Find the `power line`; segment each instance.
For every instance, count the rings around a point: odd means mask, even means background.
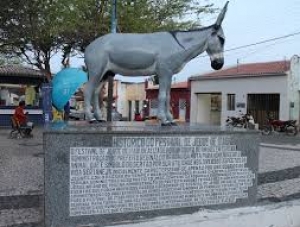
[[[257,42],[250,44],[243,45],[241,46],[235,47],[225,50],[224,51],[224,52],[228,52],[237,50],[247,48],[249,47],[258,45],[266,43],[271,42],[282,39],[284,39],[298,35],[300,35],[300,31],[292,33],[286,35],[273,38],[264,40],[262,41]],[[202,55],[204,56],[199,56],[195,58],[201,58],[209,56],[207,55]]]
[[[266,45],[262,46],[262,47],[251,52],[246,54],[246,55],[243,56],[238,58],[239,59],[244,59],[250,57],[248,56],[252,56],[260,52],[265,51],[265,49],[266,49],[273,46],[282,44],[287,42],[287,40],[281,40],[281,42],[276,42]],[[290,41],[292,41],[291,39]]]
[[[282,36],[269,39],[264,40],[259,42],[254,43],[241,46],[232,48],[230,49],[224,51],[227,52],[236,50],[245,48],[258,45],[274,41],[287,38],[298,35],[300,35],[300,30],[299,32],[291,33],[287,35]]]

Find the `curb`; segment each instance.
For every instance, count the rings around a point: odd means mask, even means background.
[[[281,145],[276,144],[260,143],[260,145],[258,146],[262,147],[271,148],[280,149],[289,150],[296,151],[300,151],[300,144],[294,145],[285,145],[281,144]]]

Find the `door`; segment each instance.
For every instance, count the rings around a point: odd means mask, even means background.
[[[183,121],[187,120],[186,119],[186,100],[184,99],[179,99],[179,119]]]
[[[247,112],[251,114],[254,118],[255,123],[258,123],[260,129],[266,122],[266,118],[269,116],[274,118],[275,119],[279,119],[280,99],[280,94],[248,94],[247,101]]]
[[[210,120],[211,104],[211,95],[209,94],[198,94],[197,112],[197,119],[196,121],[197,123],[210,124]]]
[[[221,106],[222,100],[221,102],[222,96],[221,94],[211,94],[211,106],[210,111],[211,109],[210,116],[210,124],[215,125],[220,125],[221,123]]]

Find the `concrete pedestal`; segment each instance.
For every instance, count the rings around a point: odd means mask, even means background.
[[[75,125],[50,125],[44,133],[45,171],[45,227],[91,225],[99,226],[167,214],[179,214],[195,212],[201,207],[222,208],[250,205],[256,203],[259,137],[257,132],[240,130],[236,131],[215,127],[208,127],[196,125],[183,125],[175,127],[163,127],[156,125],[146,125],[142,122],[133,123],[117,122],[92,125],[81,123]]]

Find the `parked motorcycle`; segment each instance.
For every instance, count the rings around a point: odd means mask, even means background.
[[[232,116],[228,116],[226,120],[226,126],[238,127],[242,127],[244,124],[244,122],[242,118]]]
[[[244,114],[240,116],[242,117],[228,116],[228,118],[226,120],[226,125],[229,126],[235,127],[250,128],[250,126],[253,126],[254,128],[254,119],[252,115],[248,113],[249,114]]]
[[[298,130],[297,121],[295,120],[290,120],[284,121],[280,120],[276,120],[272,118],[267,118],[267,124],[263,126],[262,130],[262,134],[267,135],[268,135],[273,132],[284,132],[288,135],[294,135],[294,136],[298,134]]]
[[[255,124],[254,117],[249,113],[245,114],[244,116],[246,120],[246,123],[245,128],[254,129],[255,129]]]

